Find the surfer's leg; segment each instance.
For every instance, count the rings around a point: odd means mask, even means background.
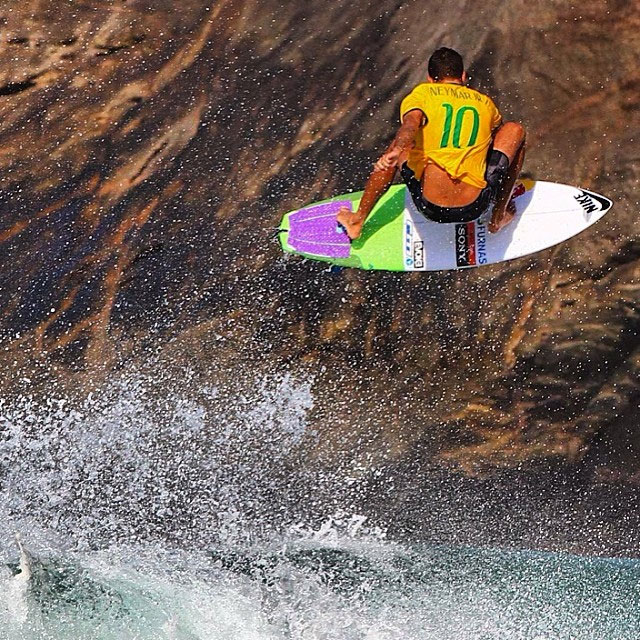
[[[491,220],[489,224],[489,231],[495,232],[501,229],[513,219],[516,207],[510,206],[511,194],[522,167],[525,155],[525,128],[517,122],[507,122],[497,131],[493,145],[493,151],[501,152],[507,159],[509,163],[508,169],[502,180],[498,190]]]

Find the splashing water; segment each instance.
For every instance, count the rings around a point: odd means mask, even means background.
[[[6,539],[14,530],[48,528],[73,541],[74,546],[99,546],[119,540],[136,541],[173,536],[182,542],[209,541],[219,528],[219,521],[237,512],[249,514],[275,492],[275,470],[282,465],[305,432],[305,414],[312,405],[310,381],[298,381],[290,376],[255,381],[253,397],[234,395],[233,405],[216,387],[198,386],[188,377],[159,394],[157,380],[129,374],[73,408],[63,399],[49,399],[41,404],[30,398],[0,402],[0,481],[3,487],[0,504],[3,517],[0,531]]]
[[[311,486],[323,478],[291,472],[297,446],[316,436],[306,428],[306,416],[313,406],[312,381],[286,376],[256,380],[250,395],[197,384],[188,375],[171,389],[143,375],[128,375],[74,406],[60,399],[2,401],[0,416],[0,536],[0,639],[133,638],[201,639],[210,638],[282,638],[484,640],[585,640],[595,638],[634,640],[640,636],[640,562],[585,558],[570,555],[438,547],[393,542],[359,515],[336,513],[315,527],[293,517],[276,498],[287,484],[306,482],[307,500],[315,500]],[[264,525],[267,510],[281,512],[277,528]],[[22,533],[22,542],[16,545],[15,531]]]

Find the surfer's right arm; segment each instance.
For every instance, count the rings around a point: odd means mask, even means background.
[[[343,227],[351,239],[355,239],[359,237],[366,219],[380,198],[388,189],[398,168],[405,162],[409,151],[413,147],[416,134],[426,118],[421,110],[415,109],[410,111],[404,116],[403,121],[393,141],[386,151],[374,165],[374,169],[367,182],[357,210],[353,212],[347,206],[341,207],[337,216],[337,220]]]

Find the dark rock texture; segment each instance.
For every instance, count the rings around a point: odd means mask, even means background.
[[[95,383],[117,367],[165,344],[174,361],[224,362],[237,376],[242,366],[321,364],[313,419],[328,445],[306,453],[332,466],[340,451],[354,451],[353,464],[399,465],[419,451],[422,468],[456,469],[471,477],[512,468],[537,473],[541,466],[579,471],[585,482],[640,483],[638,416],[640,393],[640,244],[638,240],[640,103],[640,8],[627,0],[468,2],[334,1],[320,4],[269,0],[181,0],[118,0],[75,3],[6,0],[0,7],[0,320],[5,390],[28,371],[33,384],[59,376],[73,385]],[[393,135],[400,98],[424,75],[427,55],[442,43],[462,50],[475,86],[492,94],[506,115],[523,120],[530,134],[526,171],[535,178],[579,185],[609,195],[616,205],[604,221],[571,241],[530,258],[468,272],[406,275],[349,271],[328,275],[322,265],[285,260],[267,236],[284,211],[322,197],[362,187],[371,162]]]

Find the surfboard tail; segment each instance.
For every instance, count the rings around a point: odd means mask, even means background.
[[[351,200],[339,200],[304,208],[291,213],[288,217],[288,234],[286,240],[287,244],[295,251],[304,254],[330,259],[341,259],[350,257],[351,247],[350,240],[343,227],[337,223],[336,218],[338,212],[341,207],[346,206],[351,210]]]

